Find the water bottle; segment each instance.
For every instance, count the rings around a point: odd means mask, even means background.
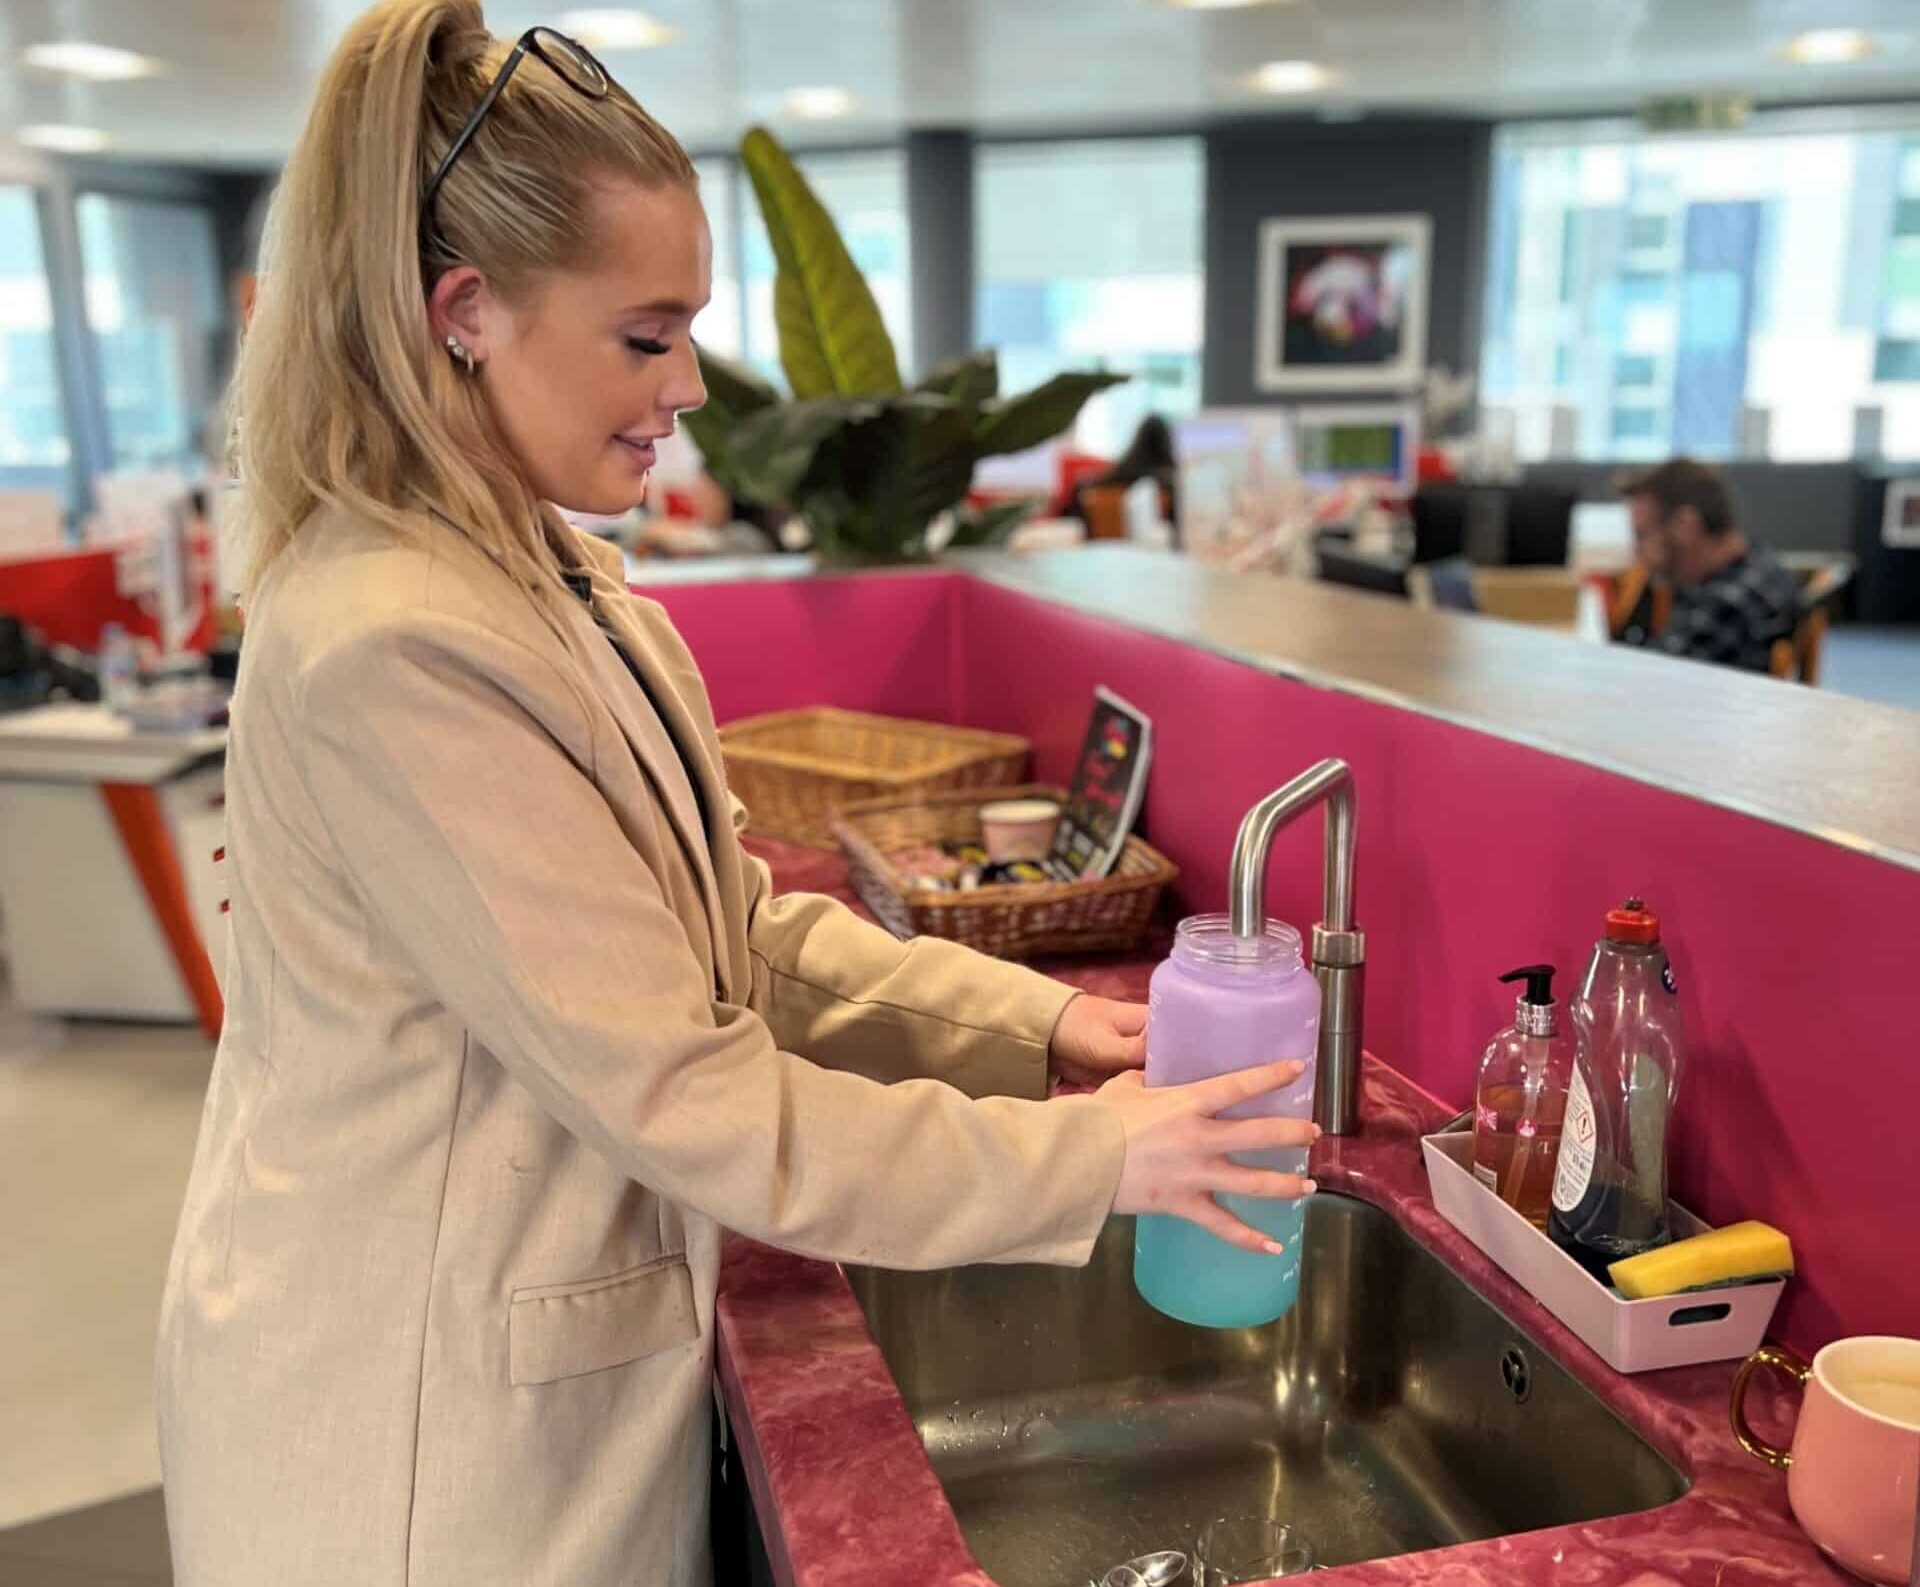
[[[138,658],[134,640],[119,623],[107,623],[101,631],[99,662],[102,701],[110,710],[123,711],[132,704],[139,691]]]
[[[1264,1116],[1311,1117],[1321,1000],[1319,984],[1302,963],[1301,938],[1291,927],[1270,920],[1259,937],[1236,938],[1226,915],[1202,915],[1181,922],[1171,956],[1154,973],[1150,986],[1145,1083],[1149,1086],[1184,1084],[1274,1061],[1298,1058],[1308,1067],[1285,1091],[1268,1093],[1221,1116],[1230,1118]],[[1222,1195],[1219,1205],[1286,1247],[1279,1257],[1241,1250],[1183,1218],[1141,1214],[1136,1223],[1135,1285],[1144,1299],[1170,1317],[1201,1326],[1238,1329],[1273,1322],[1293,1305],[1299,1289],[1305,1208],[1302,1202]],[[1305,1174],[1308,1148],[1235,1155],[1241,1165]]]

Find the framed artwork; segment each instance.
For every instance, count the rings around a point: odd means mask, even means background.
[[[1424,214],[1268,220],[1260,231],[1255,362],[1255,387],[1262,392],[1410,391],[1422,383],[1425,369],[1430,221]]]

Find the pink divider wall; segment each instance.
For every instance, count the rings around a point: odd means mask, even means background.
[[[1522,962],[1554,961],[1569,992],[1610,905],[1640,889],[1663,916],[1687,1000],[1692,1054],[1674,1140],[1676,1194],[1713,1223],[1763,1217],[1792,1235],[1803,1266],[1775,1328],[1807,1351],[1848,1332],[1920,1333],[1920,1264],[1912,1222],[1917,1179],[1908,1125],[1920,1086],[1920,875],[1742,816],[1415,714],[1297,683],[966,578],[924,578],[663,590],[727,714],[819,702],[912,712],[1028,735],[1043,779],[1066,775],[1094,685],[1105,683],[1154,717],[1158,751],[1144,819],[1146,834],[1182,867],[1185,909],[1223,909],[1232,838],[1247,807],[1314,761],[1337,754],[1354,765],[1359,800],[1359,917],[1370,938],[1366,1044],[1425,1088],[1465,1105],[1485,1041],[1512,1016],[1512,995],[1495,977]],[[1318,822],[1280,836],[1269,873],[1272,912],[1304,927],[1319,912],[1320,836]]]
[[[935,572],[905,572],[896,574],[637,587],[640,593],[663,604],[700,663],[718,721],[818,704],[953,723],[957,575]]]

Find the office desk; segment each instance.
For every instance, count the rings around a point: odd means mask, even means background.
[[[25,1008],[40,1013],[198,1022],[211,1036],[218,1033],[223,1010],[211,954],[225,949],[217,853],[223,840],[225,728],[140,733],[100,705],[56,704],[0,718],[0,896],[15,999]]]

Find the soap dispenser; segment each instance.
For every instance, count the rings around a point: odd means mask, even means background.
[[[1500,977],[1503,983],[1525,982],[1513,1026],[1495,1035],[1481,1061],[1475,1103],[1473,1175],[1542,1231],[1547,1227],[1570,1082],[1574,1072],[1578,1040],[1573,1028],[1563,1028],[1552,993],[1553,965],[1533,965]]]

